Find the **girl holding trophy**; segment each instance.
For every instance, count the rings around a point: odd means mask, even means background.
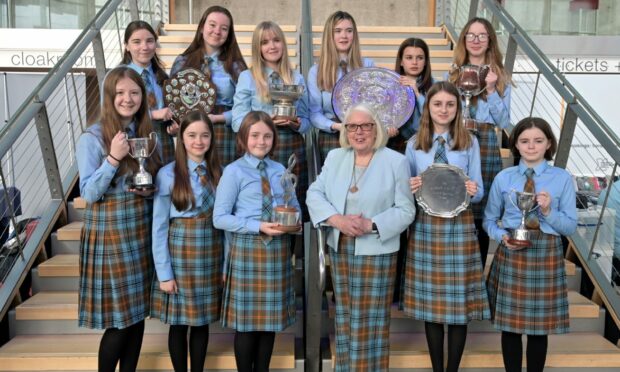
[[[290,241],[276,222],[271,222],[274,211],[274,196],[284,194],[280,181],[285,170],[284,166],[270,158],[280,140],[276,126],[269,115],[261,111],[249,112],[242,122],[237,135],[237,142],[244,155],[226,167],[217,189],[213,220],[215,227],[229,232],[228,241],[230,248],[226,261],[222,316],[222,325],[236,330],[234,342],[235,355],[238,371],[268,371],[276,333],[283,330],[295,322],[295,298],[293,286],[293,271],[291,262]],[[292,207],[299,211],[299,205],[293,191],[290,189]]]
[[[402,306],[406,315],[425,322],[425,329],[432,365],[435,372],[444,370],[444,325],[448,324],[448,356],[447,371],[457,371],[465,344],[468,321],[490,319],[490,313],[471,206],[454,217],[448,218],[433,216],[423,208],[418,208],[416,218],[413,223],[405,263]],[[410,186],[413,193],[418,192],[424,184],[420,174],[435,163],[446,164],[460,168],[467,177],[464,187],[473,202],[479,201],[483,194],[478,141],[462,125],[461,103],[457,89],[450,82],[437,82],[429,89],[418,131],[407,145],[406,154],[410,164],[411,175]]]
[[[237,158],[235,134],[231,127],[233,98],[240,73],[247,68],[236,39],[232,15],[227,8],[215,5],[208,8],[203,14],[199,23],[193,40],[186,50],[176,58],[171,69],[171,75],[188,68],[192,68],[204,73],[216,87],[216,104],[212,112],[207,116],[215,126],[214,144],[217,148],[222,165],[226,166]]]
[[[178,125],[172,121],[173,113],[168,107],[164,107],[162,88],[163,83],[168,77],[161,61],[156,53],[157,43],[157,35],[150,25],[146,22],[138,20],[130,22],[125,31],[124,38],[125,49],[121,63],[133,69],[142,77],[147,93],[147,100],[153,127],[158,135],[158,139],[161,143],[163,165],[167,164],[174,160],[174,143],[172,137],[178,129]]]
[[[577,224],[575,197],[575,189],[570,175],[566,170],[549,165],[557,148],[557,142],[549,125],[544,119],[531,117],[521,120],[512,131],[510,138],[510,148],[515,157],[520,157],[519,165],[502,170],[493,181],[485,213],[484,226],[490,237],[500,243],[492,263],[488,280],[488,291],[495,327],[502,331],[502,351],[506,370],[510,372],[521,371],[523,352],[522,335],[527,334],[527,371],[543,371],[547,353],[548,335],[567,333],[569,329],[568,296],[562,243],[559,235],[570,235],[575,232]],[[517,234],[523,214],[527,214],[526,226],[529,231],[525,234]]]
[[[343,129],[332,107],[332,91],[337,82],[348,72],[363,67],[372,67],[375,63],[370,59],[361,57],[359,38],[355,21],[349,13],[342,11],[337,11],[326,19],[323,34],[319,62],[311,67],[308,73],[308,81],[310,118],[312,125],[319,130],[318,144],[321,156],[321,162],[325,161],[328,151],[339,147],[339,132]]]
[[[206,114],[199,111],[191,111],[183,118],[180,128],[180,142],[176,149],[175,161],[163,167],[157,175],[157,189],[154,200],[153,229],[153,254],[159,286],[154,288],[150,315],[170,325],[168,343],[171,360],[175,371],[187,371],[188,335],[189,330],[189,352],[192,372],[202,371],[205,363],[209,334],[209,324],[219,319],[221,300],[221,265],[223,254],[224,237],[222,232],[214,228],[212,220],[215,190],[221,175],[221,169],[213,141],[213,126]]]
[[[303,135],[311,127],[308,115],[308,96],[303,76],[291,67],[288,57],[288,51],[284,33],[276,23],[269,21],[263,21],[255,28],[252,39],[252,68],[241,73],[234,98],[232,129],[239,132],[243,120],[250,111],[262,111],[268,113],[276,126],[280,145],[272,151],[272,159],[286,167],[290,156],[294,153],[297,160],[293,173],[298,176],[298,183],[296,189],[298,201],[303,202],[308,185],[305,145]],[[294,96],[294,104],[288,107],[289,115],[281,115],[276,112],[273,102],[275,85],[280,86],[275,90],[285,90]]]
[[[463,28],[454,51],[454,64],[456,68],[449,73],[448,80],[458,86],[461,67],[469,64],[484,67],[489,71],[485,74],[481,73],[477,82],[482,91],[479,96],[473,97],[469,112],[469,116],[477,121],[477,130],[476,134],[480,147],[482,178],[484,185],[484,196],[481,201],[473,204],[474,217],[479,241],[481,258],[484,266],[487,256],[489,241],[489,237],[482,228],[482,221],[488,193],[493,180],[502,168],[502,164],[496,132],[496,128],[505,129],[510,123],[511,79],[503,67],[502,56],[495,31],[490,22],[483,18],[473,18]]]
[[[142,78],[131,68],[123,66],[111,70],[105,78],[100,122],[89,127],[79,139],[76,155],[80,179],[80,194],[87,202],[80,244],[79,326],[95,329],[105,329],[99,348],[99,371],[115,371],[118,361],[122,371],[134,371],[137,365],[144,331],[144,320],[149,314],[152,274],[151,239],[152,201],[144,196],[151,196],[152,191],[139,191],[128,186],[132,177],[139,169],[137,161],[128,155],[130,151],[127,137],[149,137],[153,130],[149,116],[145,89]],[[150,143],[149,148],[153,155],[146,159],[146,170],[155,175],[160,165],[159,151],[154,151],[155,143]]]

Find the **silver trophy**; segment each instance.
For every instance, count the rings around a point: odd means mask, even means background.
[[[485,64],[481,66],[468,64],[469,65],[464,65],[459,68],[459,76],[456,84],[460,93],[465,99],[466,105],[465,103],[463,118],[463,125],[471,131],[476,132],[477,130],[477,122],[470,114],[471,98],[480,94],[486,88],[483,77],[488,73],[490,66]]]
[[[292,121],[296,121],[297,117],[295,103],[301,96],[304,91],[304,85],[275,84],[270,84],[270,94],[274,104],[272,113],[275,119],[284,119]]]
[[[157,136],[155,132],[151,132],[148,138],[137,138],[127,139],[130,146],[129,155],[138,161],[140,167],[138,173],[134,174],[133,177],[131,187],[136,189],[145,190],[149,190],[154,189],[153,179],[151,174],[147,172],[144,166],[147,158],[150,157],[157,147]],[[153,148],[149,151],[149,141],[154,141]]]
[[[531,232],[526,225],[526,218],[529,213],[535,210],[538,206],[536,203],[536,194],[528,192],[520,192],[515,190],[511,190],[511,194],[516,194],[516,203],[510,196],[509,198],[512,204],[521,211],[522,215],[520,224],[512,233],[512,237],[507,241],[511,244],[523,248],[531,246]]]
[[[272,222],[278,223],[278,226],[273,227],[278,230],[288,232],[294,232],[299,230],[300,212],[294,207],[289,205],[295,193],[295,189],[297,185],[297,177],[292,171],[297,161],[294,153],[289,158],[288,163],[288,167],[283,174],[280,181],[284,192],[282,195],[276,195],[276,200],[279,204],[273,209],[272,218]]]

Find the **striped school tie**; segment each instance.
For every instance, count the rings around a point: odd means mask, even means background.
[[[197,207],[201,212],[205,212],[209,211],[214,204],[215,196],[211,189],[208,185],[208,180],[206,167],[200,163],[195,170],[199,178],[201,185],[204,186],[200,198],[200,202]]]
[[[436,140],[438,143],[437,149],[435,153],[434,159],[434,163],[447,164],[448,164],[448,161],[445,146],[445,140],[442,136],[438,136]]]
[[[346,60],[342,60],[339,62],[339,66],[342,70],[343,76],[347,74],[348,72],[348,62]]]
[[[210,56],[205,55],[205,56],[203,59],[203,72],[207,78],[208,79],[212,78],[211,77],[211,72],[210,63],[211,63],[215,60]]]
[[[272,197],[270,185],[266,170],[266,164],[264,160],[261,160],[258,165],[259,170],[261,178],[262,200],[262,206],[261,221],[265,221],[270,222],[272,213]]]
[[[537,210],[532,210],[526,217],[526,227],[531,230],[540,230],[540,222],[538,218]],[[529,168],[525,171],[526,181],[524,187],[524,192],[535,194],[535,185],[533,177],[534,175],[534,168]]]
[[[147,102],[149,107],[151,108],[155,108],[157,104],[153,85],[151,82],[150,75],[149,71],[147,69],[143,69],[141,75],[143,81],[145,86],[145,88],[147,95]]]

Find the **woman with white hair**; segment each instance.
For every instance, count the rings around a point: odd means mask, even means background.
[[[387,371],[389,366],[389,335],[390,313],[396,270],[396,261],[400,235],[414,219],[415,209],[408,182],[410,173],[407,159],[401,154],[385,147],[388,138],[385,127],[378,121],[374,112],[366,106],[358,105],[347,111],[339,140],[342,147],[329,152],[320,174],[307,191],[307,203],[313,224],[325,223],[330,227],[327,240],[331,262],[331,271],[336,301],[336,371],[351,371],[360,370]]]

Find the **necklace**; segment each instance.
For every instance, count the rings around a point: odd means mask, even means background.
[[[356,177],[356,170],[355,172],[356,166],[355,161],[354,159],[354,164],[352,170],[353,185],[349,188],[350,193],[355,193],[360,190],[359,189],[357,185],[359,180],[362,178],[369,166],[371,159],[372,161],[372,156],[374,156],[374,151],[366,167],[364,168],[359,177],[360,178]]]

